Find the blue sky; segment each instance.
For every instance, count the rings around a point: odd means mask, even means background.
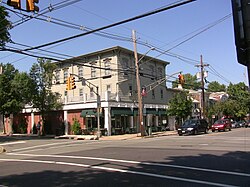
[[[125,24],[114,27],[103,31],[109,33],[118,35],[122,37],[131,38],[132,30],[136,30],[138,41],[155,46],[163,51],[171,49],[169,52],[175,56],[175,57],[160,53],[156,51],[150,51],[148,55],[170,62],[165,73],[169,75],[179,71],[194,75],[200,70],[194,65],[199,63],[201,54],[203,57],[203,62],[210,65],[206,70],[208,71],[207,81],[216,81],[228,85],[230,81],[235,84],[241,82],[247,83],[244,75],[246,72],[246,67],[239,64],[236,57],[233,28],[231,0],[198,0],[191,3]],[[178,1],[179,0],[128,0],[124,1],[110,0],[101,1],[95,0],[83,0],[78,2],[57,10],[45,14],[40,18],[53,20],[56,18],[71,23],[94,29],[101,27],[145,13]],[[83,32],[82,30],[69,28],[44,21],[33,19],[15,27],[10,30],[11,38],[15,42],[31,46],[35,46],[71,36]],[[98,36],[94,34],[90,34],[67,42],[56,46],[51,46],[43,49],[72,56],[76,56],[115,46],[121,46],[133,50],[133,43],[126,41],[116,40],[105,37]],[[21,71],[29,71],[31,65],[37,61],[36,58],[5,52],[0,52],[0,62],[5,63],[12,63],[15,67]],[[59,3],[63,1],[57,0],[40,0],[38,5],[41,10]],[[150,48],[137,44],[138,52],[143,54],[147,52]],[[21,19],[16,14],[10,13],[10,21],[14,22]],[[214,23],[227,15],[229,15],[227,19],[217,24]],[[193,38],[176,47],[175,46],[192,37]],[[25,1],[22,0],[22,7],[25,8]],[[205,31],[198,34],[201,29],[205,29]],[[22,48],[24,47],[15,45],[15,47]],[[33,51],[39,55],[39,51]],[[14,46],[9,44],[6,46]]]

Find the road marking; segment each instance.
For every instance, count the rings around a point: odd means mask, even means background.
[[[129,160],[113,159],[97,157],[87,157],[79,156],[61,155],[47,155],[33,154],[29,154],[11,153],[5,153],[8,155],[26,156],[33,157],[44,157],[61,158],[65,158],[82,159],[97,160],[106,161],[117,162],[135,164],[149,165],[154,166],[169,167],[181,169],[195,170],[199,171],[208,172],[218,173],[222,174],[235,175],[239,176],[250,177],[250,174],[246,173],[235,172],[222,170],[216,170],[212,169],[202,168],[193,167],[176,165],[168,164],[153,163],[147,162],[133,161]]]
[[[14,141],[16,142],[12,142],[4,143],[0,144],[0,146],[7,145],[19,144],[26,143],[26,141]]]
[[[74,141],[70,142],[66,141],[68,142],[53,143],[48,144],[44,144],[40,145],[27,147],[18,149],[11,150],[14,152],[20,151],[27,150],[35,148],[39,148],[53,145],[59,145],[64,144],[65,145],[67,143],[74,144],[78,144],[81,142],[72,142]]]
[[[48,161],[44,160],[30,160],[12,159],[0,159],[0,161],[13,162],[29,162],[34,163],[53,164],[64,165],[81,167],[95,169],[110,171],[117,172],[133,174],[141,175],[159,178],[174,180],[186,182],[201,184],[216,186],[225,187],[237,187],[233,185],[211,182],[198,180],[183,178],[179,177],[175,177],[166,175],[155,174],[153,173],[141,172],[128,170],[112,168],[108,167],[92,166],[90,165],[82,164],[67,162]]]

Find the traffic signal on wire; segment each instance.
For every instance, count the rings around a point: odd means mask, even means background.
[[[68,77],[66,81],[66,90],[71,90],[71,82],[70,84],[71,77]]]
[[[21,9],[21,0],[8,0],[7,3],[7,5],[14,7],[14,9]]]
[[[39,11],[39,7],[35,5],[40,2],[38,1],[40,0],[26,0],[26,10],[29,12],[38,12]]]
[[[184,76],[181,74],[178,75],[179,83],[180,84],[183,86],[185,82]]]
[[[75,89],[76,88],[75,81],[75,77],[74,76],[70,76],[70,83],[71,89]]]

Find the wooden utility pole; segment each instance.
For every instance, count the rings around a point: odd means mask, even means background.
[[[138,106],[139,122],[141,135],[143,138],[145,134],[145,130],[143,120],[143,111],[142,104],[141,87],[139,71],[138,56],[137,52],[136,37],[136,31],[134,30],[132,30],[132,34],[134,49],[135,64],[136,68],[136,76],[137,86],[138,102]]]
[[[205,66],[209,66],[209,64],[203,64],[202,54],[200,57],[200,64],[198,65],[196,65],[196,67],[200,67],[201,69],[201,73],[200,71],[201,75],[201,91],[202,89],[201,98],[201,107],[202,111],[201,113],[201,117],[205,118],[205,94],[204,89],[205,91],[204,84],[204,68]]]

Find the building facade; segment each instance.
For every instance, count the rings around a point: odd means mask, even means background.
[[[80,124],[83,134],[95,132],[99,127],[103,135],[109,135],[127,133],[133,133],[140,132],[138,121],[138,97],[136,79],[136,69],[134,55],[133,51],[117,46],[76,57],[59,62],[56,62],[57,68],[54,73],[54,77],[52,91],[60,94],[63,105],[62,110],[50,114],[51,119],[54,117],[52,126],[50,132],[55,135],[63,127],[64,134],[72,134],[72,125],[76,119]],[[138,58],[140,59],[139,70],[141,86],[143,91],[142,95],[143,111],[143,122],[146,128],[150,127],[158,129],[165,127],[169,125],[166,113],[168,100],[176,93],[176,90],[166,88],[166,67],[170,63],[144,55],[138,54]],[[27,116],[28,124],[28,134],[33,128],[39,119],[39,113],[36,113],[36,110],[26,107],[23,112]],[[76,88],[71,90],[66,90],[67,81],[69,76],[74,76]]]

